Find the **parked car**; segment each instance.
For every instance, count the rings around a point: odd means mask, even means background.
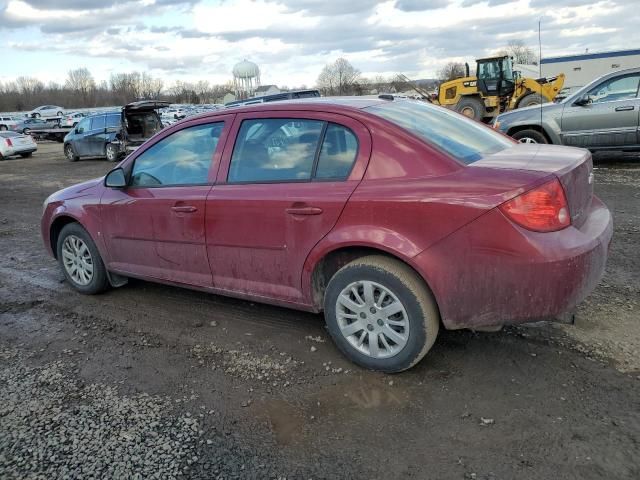
[[[75,127],[85,116],[85,114],[80,112],[71,112],[73,113],[68,113],[63,116],[60,120],[59,125],[61,127]]]
[[[37,145],[31,137],[31,136],[9,131],[0,131],[0,161],[14,155],[19,155],[24,158],[30,157],[37,149]]]
[[[14,131],[25,134],[30,134],[32,130],[43,129],[47,129],[56,127],[56,124],[42,119],[36,118],[26,118],[19,121],[13,126],[10,128]]]
[[[278,101],[297,99],[303,99],[319,97],[321,96],[319,90],[313,89],[306,90],[299,90],[261,96],[262,97],[254,97],[246,99],[236,100],[226,103],[224,106],[228,108],[233,107]]]
[[[45,201],[41,231],[47,250],[58,260],[69,284],[81,293],[93,294],[125,283],[128,276],[316,312],[323,311],[329,332],[342,352],[360,366],[388,372],[402,371],[417,363],[432,346],[440,329],[477,328],[551,318],[572,308],[594,288],[603,274],[612,233],[611,213],[594,194],[591,155],[584,149],[519,144],[480,124],[442,108],[416,101],[345,98],[282,102],[217,111],[172,125],[145,143],[105,176],[56,192]]]
[[[26,114],[29,117],[35,118],[46,117],[58,117],[62,116],[64,112],[64,108],[59,106],[51,105],[47,105],[41,106],[35,108]]]
[[[104,113],[84,118],[64,138],[64,153],[69,161],[76,161],[82,157],[105,157],[109,161],[117,161],[163,128],[157,109],[166,106],[168,102],[142,101],[128,104],[119,112]]]
[[[18,120],[10,116],[0,116],[0,131],[13,130],[13,127],[18,124]]]
[[[570,95],[558,103],[550,103],[538,106],[519,109],[499,115],[494,124],[495,128],[511,136],[521,142],[532,143],[547,143],[587,148],[593,151],[600,150],[640,150],[640,99],[638,92],[640,81],[640,68],[633,68],[610,73],[599,78]]]

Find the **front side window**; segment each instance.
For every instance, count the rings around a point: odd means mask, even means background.
[[[633,99],[637,97],[640,75],[635,74],[617,78],[611,79],[600,84],[589,91],[588,95],[592,103],[600,103],[621,100]]]
[[[463,163],[469,164],[480,159],[484,156],[499,152],[514,145],[511,141],[481,124],[443,108],[417,101],[402,100],[384,103],[364,109],[383,118],[408,131],[424,141],[437,147]]]
[[[81,133],[84,132],[88,131],[90,126],[90,119],[86,118],[79,122],[77,126],[77,131]]]
[[[131,175],[130,185],[149,187],[203,184],[207,183],[209,169],[224,126],[223,122],[200,125],[180,130],[159,141],[136,158]]]
[[[105,127],[105,115],[101,115],[96,117],[91,118],[91,130],[97,130],[104,129]]]
[[[243,121],[238,133],[232,156],[228,178],[228,182],[248,182],[303,181],[311,179],[312,172],[317,149],[325,122],[315,120],[285,119],[257,119]]]

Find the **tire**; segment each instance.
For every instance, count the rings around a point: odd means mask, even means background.
[[[542,144],[547,144],[549,143],[547,139],[544,134],[539,131],[531,129],[525,129],[514,133],[511,137],[521,143]]]
[[[485,108],[483,102],[479,99],[475,97],[463,97],[455,106],[455,111],[474,120],[478,121],[482,121],[485,115]]]
[[[420,361],[433,345],[439,331],[440,317],[436,302],[424,281],[409,266],[389,257],[373,255],[359,258],[342,267],[330,280],[325,292],[324,309],[327,328],[338,348],[348,359],[365,368],[388,373],[400,372],[410,368]],[[350,297],[351,305],[359,303],[365,307],[361,310],[351,309],[338,302],[345,290]],[[397,305],[402,310],[384,319],[380,317],[382,308]],[[361,324],[354,328],[352,334],[343,335],[343,329],[357,323]],[[367,301],[364,288],[367,283],[372,286],[369,297],[374,301]],[[373,337],[376,341],[378,355],[370,349]],[[360,295],[358,302],[350,289],[353,285]],[[397,335],[387,336],[389,329],[394,330]],[[385,290],[385,297],[378,306]],[[353,316],[346,319],[343,315]]]
[[[23,158],[28,158],[32,156],[32,152],[25,152],[27,153],[22,153],[19,155]]]
[[[32,118],[39,118],[42,116],[38,113],[34,113],[32,116]]]
[[[63,112],[59,111],[57,113],[58,118],[59,116],[60,118],[63,114]]]
[[[64,153],[67,160],[72,162],[76,162],[79,158],[74,152],[72,147],[71,144],[68,144],[64,146]]]
[[[105,150],[106,157],[107,161],[112,162],[117,162],[119,158],[119,154],[117,148],[114,144],[107,144]]]
[[[0,131],[4,131],[8,130],[8,127],[5,125],[0,125]]]
[[[56,250],[59,263],[67,281],[75,289],[81,293],[89,295],[95,294],[105,291],[109,285],[106,269],[96,246],[88,232],[79,223],[71,223],[64,226],[59,235]],[[89,269],[88,264],[92,273],[88,273]],[[82,270],[86,274],[80,274]]]
[[[517,108],[522,108],[530,106],[539,105],[544,104],[542,103],[547,103],[545,99],[540,94],[536,93],[530,93],[523,97],[518,101]]]
[[[28,135],[30,134],[31,130],[28,128],[24,128],[22,132],[23,134]]]

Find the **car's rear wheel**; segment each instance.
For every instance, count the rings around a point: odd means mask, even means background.
[[[541,144],[545,144],[549,143],[544,134],[536,130],[531,129],[527,129],[516,132],[511,136],[520,143]]]
[[[119,156],[118,150],[116,145],[112,144],[107,144],[105,150],[106,155],[106,159],[111,162],[115,162],[118,160]]]
[[[436,302],[424,281],[408,266],[394,259],[382,256],[367,256],[355,260],[341,268],[330,280],[325,293],[324,308],[327,327],[338,348],[353,362],[365,368],[391,373],[406,370],[421,360],[433,344],[438,333],[440,320]]]
[[[58,118],[59,116],[60,118],[63,114],[63,112],[59,111],[57,113]]]
[[[5,125],[0,125],[0,131],[4,131],[8,130],[8,127]]]
[[[31,131],[29,128],[24,128],[22,133],[26,135],[29,135]]]
[[[63,227],[58,238],[57,247],[57,256],[66,279],[78,291],[85,294],[95,294],[106,290],[109,284],[106,269],[95,244],[86,230],[79,223],[71,223]]]
[[[79,158],[74,152],[72,146],[68,143],[64,148],[65,157],[70,161],[73,162],[77,161]]]

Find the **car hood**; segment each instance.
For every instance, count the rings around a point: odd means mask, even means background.
[[[96,192],[98,186],[102,185],[105,177],[99,177],[79,183],[58,191],[53,194],[47,199],[45,203],[50,203],[56,201],[60,201],[90,195]]]
[[[500,114],[497,118],[497,121],[501,122],[506,121],[518,120],[526,118],[539,119],[541,114],[546,115],[562,110],[565,106],[561,103],[545,103],[545,104],[519,108],[511,111]]]

